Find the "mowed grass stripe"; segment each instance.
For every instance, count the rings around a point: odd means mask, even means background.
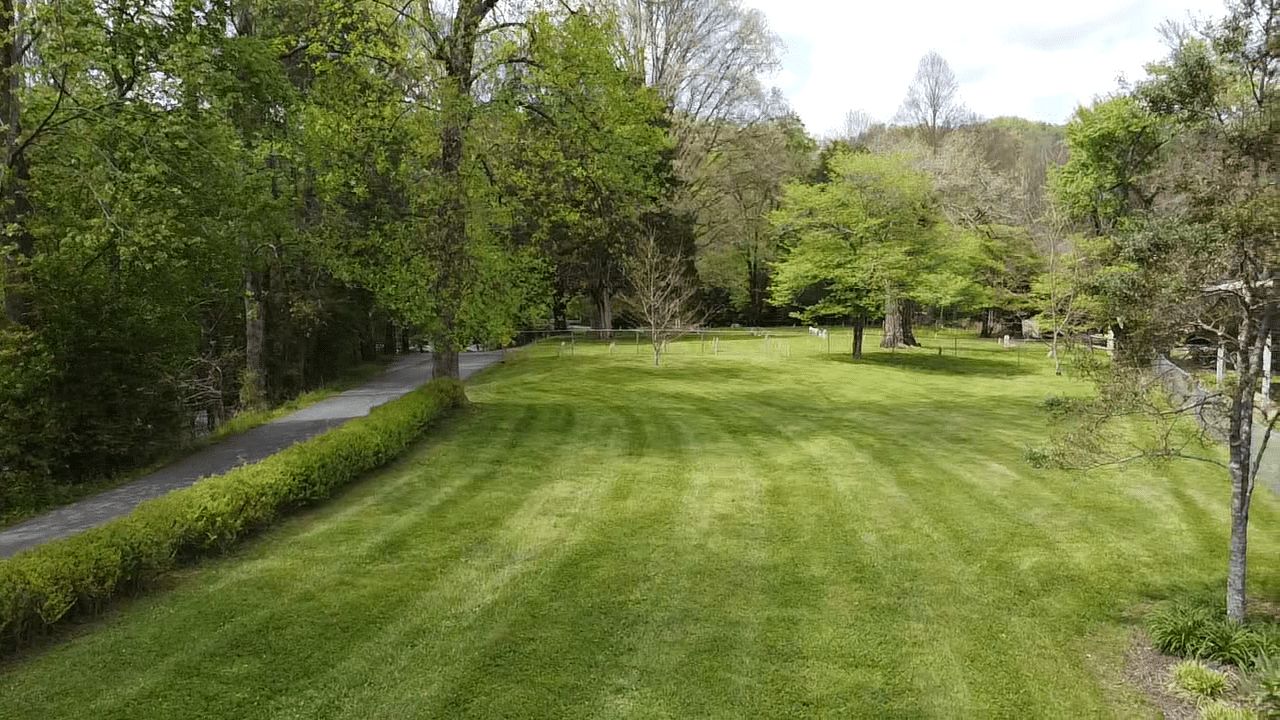
[[[1153,599],[1220,583],[1225,563],[1226,482],[1200,467],[1131,468],[1082,478],[1031,470],[1021,460],[1023,446],[1045,432],[1036,403],[1051,392],[1082,390],[1030,361],[988,352],[972,357],[877,353],[862,364],[818,356],[764,354],[755,338],[716,358],[688,344],[657,371],[646,360],[580,345],[573,358],[535,349],[472,386],[474,405],[398,464],[245,546],[237,555],[178,574],[165,592],[137,600],[64,642],[0,669],[0,716],[7,717],[493,717],[1131,717],[1135,707],[1119,705],[1089,654],[1119,655],[1128,614]],[[1276,502],[1259,494],[1253,538],[1255,589],[1275,593]]]

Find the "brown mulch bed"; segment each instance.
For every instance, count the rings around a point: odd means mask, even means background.
[[[1171,669],[1181,659],[1166,655],[1155,649],[1145,631],[1136,628],[1131,635],[1129,648],[1126,653],[1123,674],[1125,682],[1144,696],[1150,705],[1161,713],[1166,720],[1196,720],[1199,716],[1199,711],[1195,703],[1170,691],[1168,687]]]

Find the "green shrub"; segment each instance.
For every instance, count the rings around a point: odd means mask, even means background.
[[[241,467],[140,505],[129,515],[77,535],[30,550],[0,564],[0,647],[7,649],[22,644],[72,615],[97,613],[112,598],[139,589],[160,574],[180,564],[223,551],[286,512],[328,496],[335,489],[396,457],[445,410],[466,403],[462,385],[455,380],[439,380],[327,433],[284,450],[256,464]]]
[[[1165,653],[1180,657],[1202,657],[1206,628],[1214,619],[1214,613],[1206,606],[1185,604],[1168,604],[1156,609],[1147,619],[1147,628],[1155,647]]]
[[[1253,666],[1260,658],[1278,654],[1280,647],[1274,634],[1248,624],[1237,623],[1228,619],[1224,612],[1203,604],[1177,603],[1158,608],[1148,617],[1147,627],[1155,647],[1168,654],[1186,658],[1206,659],[1247,669]]]
[[[1228,684],[1228,679],[1225,673],[1210,668],[1198,661],[1183,661],[1174,666],[1171,673],[1173,687],[1181,693],[1199,699],[1213,699],[1221,697],[1224,693]]]
[[[1268,657],[1259,662],[1252,673],[1247,676],[1242,685],[1243,694],[1247,697],[1250,705],[1259,717],[1268,720],[1280,720],[1280,658]]]
[[[1276,654],[1274,644],[1269,637],[1251,625],[1237,623],[1222,616],[1207,624],[1205,628],[1204,657],[1220,663],[1229,664],[1242,668],[1251,668],[1262,658]]]

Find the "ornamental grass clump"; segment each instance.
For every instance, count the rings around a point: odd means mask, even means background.
[[[1171,673],[1171,684],[1176,693],[1198,700],[1208,700],[1222,697],[1230,684],[1226,673],[1208,667],[1200,661],[1183,661],[1173,667]]]

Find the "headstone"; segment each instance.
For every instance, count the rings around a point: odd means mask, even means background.
[[[1007,334],[1003,335],[1003,346],[1006,350],[1012,348],[1011,340],[1011,336]]]

